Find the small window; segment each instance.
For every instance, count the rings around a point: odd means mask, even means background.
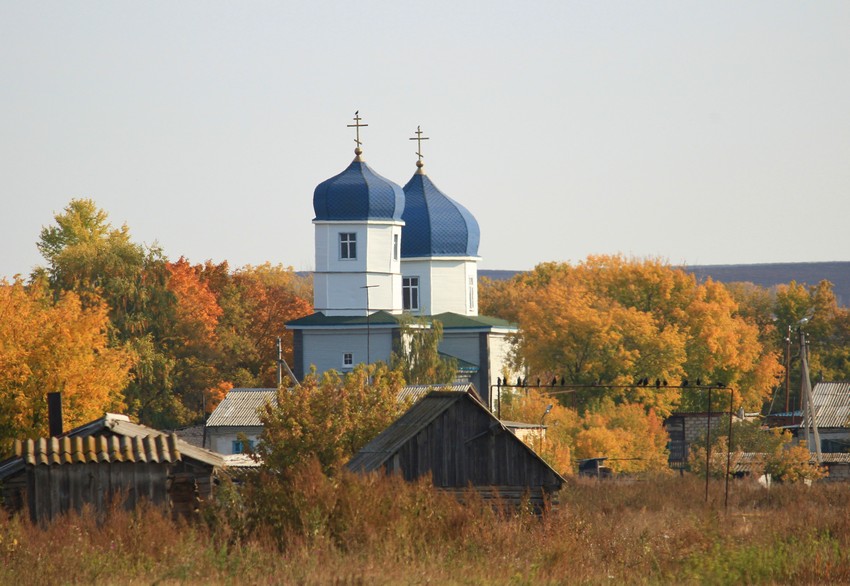
[[[400,235],[397,234],[393,235],[393,260],[398,260],[399,244],[399,236]]]
[[[403,310],[419,310],[419,277],[403,277],[402,283],[403,305]]]
[[[474,310],[475,306],[475,291],[474,280],[471,276],[469,279],[469,308]]]
[[[343,353],[342,364],[344,368],[349,368],[353,367],[354,362],[353,361],[353,353],[349,352]]]
[[[339,237],[340,247],[340,259],[344,259],[349,260],[357,258],[357,252],[356,233],[340,233]]]
[[[232,454],[241,454],[245,452],[245,442],[244,442],[235,439],[232,443]],[[247,444],[248,450],[253,451],[255,447],[255,440],[248,440]]]

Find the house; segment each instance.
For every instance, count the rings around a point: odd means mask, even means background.
[[[264,428],[258,412],[267,404],[277,405],[277,388],[234,388],[229,391],[210,416],[206,423],[203,434],[203,447],[225,455],[229,467],[237,464],[241,467],[253,466],[250,459],[230,457],[243,454],[246,448],[254,449]],[[437,388],[451,390],[458,392],[470,392],[480,400],[474,386],[470,383],[453,383],[449,385],[409,385],[402,388],[398,395],[398,400],[415,402]],[[243,445],[242,436],[247,439],[248,445]]]
[[[730,413],[726,412],[679,412],[671,414],[664,422],[664,426],[669,436],[668,447],[668,462],[671,468],[681,470],[687,467],[691,444],[698,440],[702,440],[706,435],[710,426],[712,434],[719,433],[728,433],[729,417]],[[741,419],[733,414],[736,421]]]
[[[229,391],[210,416],[205,425],[203,445],[207,448],[222,454],[241,454],[247,449],[253,449],[263,428],[258,411],[267,404],[277,405],[277,388],[235,388]],[[240,436],[244,436],[249,444],[244,444]]]
[[[493,416],[489,410],[469,392],[432,391],[357,453],[346,466],[354,472],[371,472],[383,470],[387,474],[398,474],[410,482],[428,474],[436,488],[461,495],[472,486],[486,499],[497,499],[506,504],[519,505],[526,496],[539,511],[550,499],[557,501],[557,494],[564,482],[563,478],[536,453]]]
[[[839,453],[850,452],[850,382],[817,382],[812,390],[812,398],[814,407],[815,421],[817,425],[821,451],[827,453]],[[808,444],[814,452],[814,435],[812,430],[807,428],[803,423],[791,427],[799,439],[808,439]]]
[[[402,330],[412,317],[419,318],[416,327],[428,327],[435,321],[441,322],[444,334],[438,350],[445,356],[457,358],[462,379],[474,383],[490,409],[493,405],[490,390],[509,367],[510,336],[518,331],[515,324],[478,314],[477,266],[480,229],[476,219],[466,208],[440,191],[425,172],[420,153],[416,172],[403,188],[373,171],[364,160],[359,135],[362,120],[356,115],[357,146],[354,160],[340,173],[316,186],[313,197],[315,237],[314,314],[285,324],[294,334],[294,375],[301,380],[313,365],[319,373],[332,369],[346,373],[359,363],[388,362],[393,351],[403,350]]]
[[[104,417],[74,429],[63,436],[16,442],[16,455],[0,464],[0,481],[5,505],[13,510],[21,510],[26,503],[33,521],[44,521],[71,510],[80,510],[85,503],[103,512],[115,496],[124,499],[125,506],[132,507],[143,498],[155,503],[169,506],[173,513],[186,515],[195,510],[198,502],[211,496],[216,475],[225,467],[225,460],[219,455],[181,440],[175,435],[130,422],[125,415],[108,414]]]

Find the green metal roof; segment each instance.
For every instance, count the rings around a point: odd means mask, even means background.
[[[379,311],[370,315],[367,321],[367,316],[327,316],[320,312],[301,318],[287,322],[287,327],[317,327],[344,326],[359,327],[364,326],[399,325],[402,316],[393,315],[385,311]],[[466,316],[450,312],[446,312],[437,315],[429,316],[423,316],[427,321],[437,320],[441,322],[444,329],[483,329],[498,328],[517,329],[516,325],[503,319],[485,316]]]
[[[486,316],[466,316],[450,312],[446,312],[437,315],[429,316],[429,319],[434,319],[438,320],[442,323],[444,330],[449,329],[468,328],[472,329],[491,328],[503,328],[516,329],[516,325],[503,319]]]
[[[396,325],[399,323],[397,317],[384,311],[379,311],[372,314],[368,318],[364,315],[360,316],[327,316],[320,312],[301,318],[287,322],[286,326],[302,327],[329,326],[363,326]]]

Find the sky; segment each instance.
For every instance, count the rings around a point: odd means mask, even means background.
[[[306,270],[313,269],[312,193],[317,184],[343,170],[353,158],[354,132],[348,126],[357,109],[368,127],[362,130],[364,157],[373,170],[403,186],[416,170],[414,131],[422,126],[425,170],[439,188],[474,213],[481,227],[480,268],[522,270],[548,260],[577,262],[594,253],[662,258],[679,265],[850,260],[850,2],[748,1],[490,1],[203,2],[0,1],[0,278],[26,274],[43,262],[36,248],[39,232],[74,198],[92,198],[116,226],[127,224],[135,241],[160,246],[170,259],[228,261],[232,267],[269,262]]]

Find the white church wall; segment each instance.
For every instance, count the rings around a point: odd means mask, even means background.
[[[488,344],[490,349],[489,360],[490,381],[495,381],[500,377],[505,378],[505,373],[508,380],[515,380],[519,373],[510,366],[509,357],[512,347],[507,333],[490,332]]]
[[[473,364],[480,366],[480,347],[479,332],[466,332],[460,331],[444,330],[443,340],[440,342],[439,349],[440,351]]]
[[[417,276],[420,280],[420,310],[412,313],[426,315],[433,315],[446,312],[456,313],[462,315],[477,315],[477,260],[464,257],[428,258],[403,260],[401,270],[404,277]],[[470,283],[474,289],[470,297]]]
[[[314,274],[314,309],[330,316],[347,315],[365,315],[367,306],[365,287],[369,286],[369,311],[382,310],[397,314],[402,312],[400,258],[394,258],[395,239],[397,235],[400,255],[401,222],[381,222],[315,222],[316,270]],[[344,233],[356,234],[356,258],[350,259],[340,258],[340,235]]]
[[[319,373],[333,369],[343,373],[352,370],[354,366],[360,363],[373,362],[380,360],[388,362],[392,351],[392,328],[376,326],[369,329],[368,336],[366,327],[348,331],[332,330],[319,330],[311,331],[307,330],[303,331],[304,373],[309,372],[311,365],[315,365]],[[352,353],[352,366],[345,366],[343,362],[345,353]]]
[[[419,280],[419,308],[409,312],[416,315],[425,315],[435,313],[432,309],[431,294],[431,286],[430,263],[425,260],[415,260],[411,261],[405,260],[401,262],[401,269],[402,277],[417,277]]]

